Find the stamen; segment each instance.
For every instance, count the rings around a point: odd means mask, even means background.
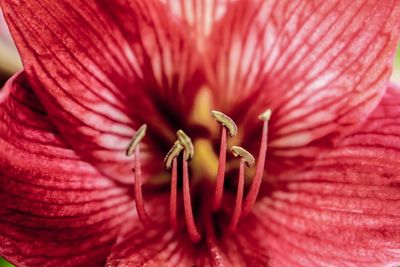
[[[245,164],[250,168],[254,163],[254,159],[253,155],[243,148],[236,146],[232,146],[231,151],[235,157],[241,157],[240,162],[237,191],[234,209],[228,229],[228,233],[232,233],[236,228],[240,218],[242,209],[243,193],[244,190]]]
[[[176,156],[173,160],[172,167],[171,187],[170,204],[170,220],[171,224],[174,229],[177,229],[177,160]]]
[[[136,132],[127,148],[126,153],[127,156],[131,156],[137,146],[144,137],[146,132],[147,126],[146,124],[143,124]]]
[[[263,173],[264,169],[267,149],[268,127],[268,123],[271,115],[271,110],[269,109],[262,113],[258,118],[264,121],[261,142],[255,174],[248,194],[245,200],[243,209],[242,218],[248,214],[249,214],[256,200],[260,187],[262,180]]]
[[[254,156],[249,152],[243,148],[238,146],[232,146],[231,149],[232,154],[236,157],[241,156],[239,157],[243,158],[247,166],[250,167],[254,164],[255,160],[254,161]]]
[[[236,135],[237,131],[237,126],[235,122],[228,116],[221,112],[217,111],[211,111],[212,115],[217,121],[223,125],[221,133],[221,139],[219,156],[218,169],[215,190],[214,194],[213,207],[214,211],[218,210],[221,206],[223,195],[224,178],[225,174],[226,156],[226,144],[227,134],[226,130],[228,129],[229,135],[232,137]]]
[[[186,224],[189,236],[192,242],[196,242],[200,241],[201,237],[201,236],[195,224],[194,220],[192,207],[190,193],[189,179],[188,170],[188,161],[184,159],[186,158],[185,155],[184,155],[183,162],[183,193],[184,207]],[[187,152],[185,150],[184,154],[185,154]]]
[[[232,233],[236,228],[239,221],[242,209],[243,194],[244,188],[244,173],[245,159],[241,158],[240,162],[237,192],[236,197],[235,204],[230,223],[228,229],[228,233]]]
[[[165,168],[168,170],[171,169],[172,164],[174,159],[179,156],[179,155],[183,149],[184,148],[179,141],[176,141],[173,146],[169,151],[164,159]]]
[[[194,155],[194,147],[190,137],[184,132],[182,130],[178,130],[177,132],[177,136],[180,143],[184,148],[185,150],[184,156],[186,161],[187,161],[192,159]]]
[[[220,123],[227,128],[231,137],[235,136],[237,132],[237,126],[236,124],[230,117],[223,113],[218,111],[212,111],[211,113],[214,118]]]
[[[134,194],[136,207],[139,219],[145,225],[149,224],[151,221],[145,209],[142,191],[142,175],[141,171],[140,152],[140,147],[141,146],[137,145],[135,150],[135,154],[134,167],[133,171],[135,175],[134,188],[135,186]]]

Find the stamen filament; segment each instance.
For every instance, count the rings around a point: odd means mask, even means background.
[[[243,194],[244,188],[244,177],[245,163],[245,159],[241,158],[240,163],[238,180],[238,184],[236,197],[234,209],[228,229],[228,233],[232,233],[236,228],[240,218],[242,209]]]
[[[222,127],[221,138],[220,150],[219,155],[218,169],[216,183],[214,195],[213,205],[213,209],[214,211],[218,210],[221,206],[221,204],[223,196],[223,190],[225,174],[226,156],[226,146],[227,132],[225,127]]]
[[[200,241],[201,237],[200,233],[198,231],[194,221],[193,213],[190,194],[189,178],[188,171],[188,163],[184,155],[183,160],[183,192],[184,208],[186,224],[189,236],[192,242],[196,242]]]
[[[174,229],[177,229],[177,158],[174,158],[172,164],[172,168],[171,185],[170,204],[170,220],[171,224]]]
[[[265,163],[267,148],[268,126],[269,115],[264,121],[263,126],[262,137],[261,142],[256,169],[255,175],[254,175],[250,189],[244,203],[243,211],[242,216],[243,217],[249,214],[256,200],[261,185],[262,179]]]
[[[139,219],[145,225],[150,224],[151,220],[146,211],[144,205],[144,203],[142,191],[142,174],[141,170],[140,153],[140,148],[139,144],[138,144],[135,149],[135,154],[134,167],[133,171],[135,176],[134,187],[135,188],[134,193],[136,207]]]

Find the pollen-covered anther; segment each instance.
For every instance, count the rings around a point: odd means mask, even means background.
[[[242,206],[244,190],[245,165],[251,167],[254,163],[254,158],[252,154],[243,148],[238,146],[232,146],[231,151],[234,156],[240,158],[239,173],[238,180],[238,184],[234,208],[232,214],[229,226],[227,232],[232,233],[236,228],[240,219],[242,211]]]
[[[176,141],[170,150],[169,150],[164,159],[165,168],[168,170],[171,169],[172,165],[174,159],[178,157],[181,152],[184,148],[180,141]]]
[[[177,134],[178,139],[179,143],[183,146],[185,151],[184,156],[185,160],[187,160],[187,161],[192,159],[194,155],[194,147],[190,137],[182,130],[178,130],[176,134]]]
[[[236,157],[240,157],[243,158],[247,166],[250,167],[254,164],[255,160],[253,155],[249,152],[243,148],[238,146],[232,146],[231,149],[232,154]]]
[[[237,134],[237,126],[236,124],[230,117],[223,113],[219,111],[211,111],[212,116],[216,119],[216,121],[220,123],[225,127],[227,128],[230,136],[233,137]]]
[[[147,129],[147,125],[145,124],[143,124],[136,132],[131,141],[126,151],[126,155],[128,156],[132,155],[134,151],[140,142],[144,137]]]
[[[236,136],[237,130],[237,125],[230,117],[223,113],[218,111],[212,111],[211,113],[214,118],[222,125],[221,138],[219,155],[217,176],[216,181],[214,196],[213,203],[213,209],[214,211],[218,210],[221,206],[223,195],[223,188],[225,176],[226,154],[226,149],[227,129],[231,137]]]

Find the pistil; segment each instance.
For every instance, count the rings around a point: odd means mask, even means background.
[[[243,217],[249,214],[256,200],[260,187],[264,170],[267,148],[268,128],[268,124],[271,114],[271,110],[269,109],[262,113],[258,118],[263,121],[263,128],[262,133],[261,144],[259,152],[255,175],[254,175],[250,189],[244,203],[243,211],[242,216]]]

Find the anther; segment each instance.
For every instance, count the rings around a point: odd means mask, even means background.
[[[243,158],[247,166],[250,167],[254,164],[255,160],[254,161],[254,156],[249,152],[243,148],[238,146],[232,146],[231,149],[232,154],[236,157],[241,156],[239,157]]]
[[[230,117],[223,113],[218,111],[211,111],[212,116],[216,119],[216,121],[220,123],[225,127],[227,128],[230,136],[232,137],[236,135],[237,131],[237,126],[236,124]]]
[[[244,203],[242,217],[247,215],[251,210],[256,200],[260,187],[264,170],[267,149],[268,129],[268,123],[272,113],[270,109],[268,109],[260,115],[259,119],[263,121],[263,126],[261,142],[257,163],[255,175],[254,175],[250,189]]]
[[[217,210],[220,208],[223,196],[223,191],[224,179],[226,160],[226,149],[227,129],[231,137],[236,135],[237,131],[237,127],[235,122],[228,116],[221,112],[217,111],[211,111],[212,115],[218,122],[222,124],[221,139],[219,156],[217,176],[213,204],[213,211]]]
[[[146,124],[143,124],[136,132],[127,148],[126,153],[127,156],[131,156],[136,148],[140,142],[144,137],[146,132],[147,126]]]
[[[164,160],[165,167],[167,170],[171,169],[172,165],[174,159],[178,157],[181,152],[184,148],[179,141],[176,141],[173,146],[169,151],[165,157]]]
[[[190,137],[183,131],[182,130],[178,130],[176,134],[177,134],[178,140],[185,150],[184,156],[185,160],[190,160],[193,158],[194,154],[194,147]]]
[[[234,146],[230,148],[232,153],[235,157],[240,157],[240,163],[238,180],[238,184],[234,208],[231,219],[228,229],[228,233],[232,233],[236,228],[240,218],[242,210],[242,206],[244,186],[245,168],[245,163],[250,168],[254,163],[254,159],[253,155],[243,148],[238,146]]]

